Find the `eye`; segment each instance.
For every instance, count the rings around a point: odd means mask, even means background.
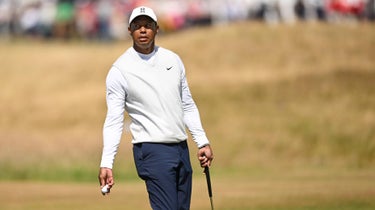
[[[133,29],[135,30],[137,30],[142,27],[141,26],[140,24],[133,24]]]
[[[144,26],[148,29],[152,29],[154,24],[152,23],[148,23]]]
[[[138,30],[142,28],[143,27],[147,29],[153,29],[155,27],[155,23],[151,22],[149,23],[132,23],[131,27],[133,31],[134,30]]]

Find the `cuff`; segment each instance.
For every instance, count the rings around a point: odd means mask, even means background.
[[[107,168],[112,169],[113,167],[113,163],[107,161],[103,161],[103,159],[100,164],[100,167],[103,168]]]
[[[201,148],[205,146],[210,144],[210,143],[207,137],[205,136],[198,136],[200,137],[196,137],[195,140],[196,143],[198,148]]]

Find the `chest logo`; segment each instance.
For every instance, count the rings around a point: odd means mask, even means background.
[[[168,67],[165,69],[168,71],[172,69],[174,67],[172,66]]]

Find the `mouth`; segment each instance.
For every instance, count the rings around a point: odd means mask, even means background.
[[[146,37],[139,37],[139,41],[142,42],[147,42],[149,40],[148,37],[144,36]]]

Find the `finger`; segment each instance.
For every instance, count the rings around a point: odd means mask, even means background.
[[[110,188],[112,188],[113,184],[114,185],[113,181],[108,181],[107,184],[109,187]]]
[[[207,161],[208,160],[206,156],[202,156],[204,157],[200,158],[200,162],[203,163]]]
[[[100,186],[103,187],[106,185],[106,179],[105,178],[101,178],[100,182]]]
[[[109,176],[106,181],[106,185],[107,183],[110,188],[114,185],[114,180],[112,176]]]
[[[213,157],[209,157],[211,158],[206,158],[205,160],[201,162],[202,167],[204,167],[209,166],[207,167],[211,166],[213,159]]]
[[[99,182],[101,187],[104,187],[107,183],[107,175],[105,171],[104,170],[100,170],[98,178],[99,178]]]
[[[208,161],[203,161],[200,163],[201,167],[205,167],[208,166]]]
[[[210,167],[211,165],[211,160],[208,160],[207,162],[207,166]]]
[[[203,168],[207,166],[209,166],[207,162],[206,163],[202,163],[201,166]]]
[[[105,181],[104,178],[103,178],[101,173],[99,173],[98,180],[101,187],[103,187],[105,185]]]

